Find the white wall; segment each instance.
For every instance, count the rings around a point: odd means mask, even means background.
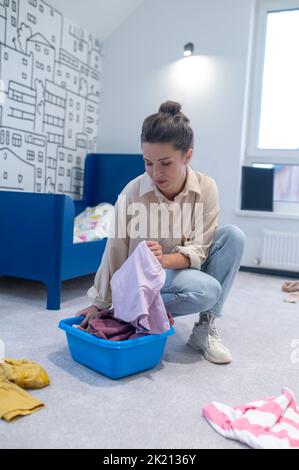
[[[220,224],[234,223],[243,229],[247,236],[247,248],[242,265],[255,266],[255,258],[260,257],[262,248],[262,230],[266,228],[295,231],[299,229],[297,220],[251,217],[240,217],[235,213],[239,192],[239,178],[242,153],[242,135],[248,56],[254,5],[254,0],[146,0],[134,13],[106,42],[103,61],[103,89],[98,150],[102,152],[140,152],[140,132],[143,119],[149,114],[156,112],[161,102],[170,99],[181,102],[195,132],[195,148],[192,166],[214,177],[219,187],[222,213]],[[195,44],[195,57],[182,59],[183,45],[190,41]]]

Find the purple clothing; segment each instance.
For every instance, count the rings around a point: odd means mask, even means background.
[[[139,243],[139,244],[123,264],[113,275],[110,282],[112,291],[112,303],[115,318],[125,321],[136,327],[136,332],[147,332],[153,334],[159,334],[170,329],[168,316],[160,292],[165,282],[165,272],[160,263],[147,245],[145,240]]]
[[[136,333],[136,328],[131,324],[118,319],[115,319],[113,315],[113,309],[100,310],[95,318],[89,320],[88,324],[85,329],[77,325],[77,328],[90,333],[96,336],[106,340],[119,341],[141,337],[145,335],[145,333]]]
[[[74,327],[87,332],[91,333],[93,335],[103,339],[114,341],[120,341],[130,339],[138,338],[150,333],[143,330],[144,331],[136,332],[136,327],[131,324],[118,319],[115,319],[114,316],[113,308],[109,308],[111,309],[100,310],[96,317],[90,320],[89,321],[85,328],[83,328],[78,325],[73,325]],[[169,323],[172,325],[174,324],[174,320],[171,313],[167,313]]]

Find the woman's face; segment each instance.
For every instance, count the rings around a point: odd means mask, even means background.
[[[146,171],[162,194],[169,198],[175,197],[182,189],[185,182],[187,166],[192,156],[192,151],[191,147],[185,154],[180,150],[175,150],[171,143],[143,143],[142,148]]]

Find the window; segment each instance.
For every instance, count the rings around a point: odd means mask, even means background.
[[[11,24],[14,28],[15,27],[17,23],[16,22],[16,18],[12,16],[11,19]]]
[[[38,61],[36,61],[36,68],[41,69],[39,70],[44,70],[44,64]]]
[[[28,150],[27,153],[27,160],[29,160],[33,161],[35,158],[35,152],[33,151]]]
[[[12,11],[15,12],[16,12],[16,1],[13,0],[12,3]]]
[[[17,147],[21,147],[22,143],[22,136],[19,134],[13,133],[12,136],[12,145]]]
[[[251,77],[248,99],[248,114],[246,134],[245,165],[274,165],[274,212],[284,212],[284,202],[288,208],[287,212],[299,213],[299,200],[297,192],[293,189],[295,183],[299,188],[299,43],[299,0],[262,0],[257,5],[255,32],[252,52]],[[294,204],[290,212],[290,203]],[[279,203],[279,211],[278,206],[275,202]]]
[[[35,16],[30,14],[29,12],[27,15],[27,17],[28,21],[33,22],[31,23],[36,24],[37,21]]]

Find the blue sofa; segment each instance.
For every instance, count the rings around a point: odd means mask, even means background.
[[[74,217],[81,212],[88,206],[94,206],[101,202],[115,203],[118,195],[128,182],[145,171],[142,155],[114,154],[88,154],[85,160],[83,200],[75,201],[67,195],[32,193],[12,191],[0,191],[0,275],[4,275],[41,281],[47,286],[47,309],[55,310],[60,308],[61,290],[62,281],[97,272],[107,239],[103,239],[96,241],[73,243]]]

